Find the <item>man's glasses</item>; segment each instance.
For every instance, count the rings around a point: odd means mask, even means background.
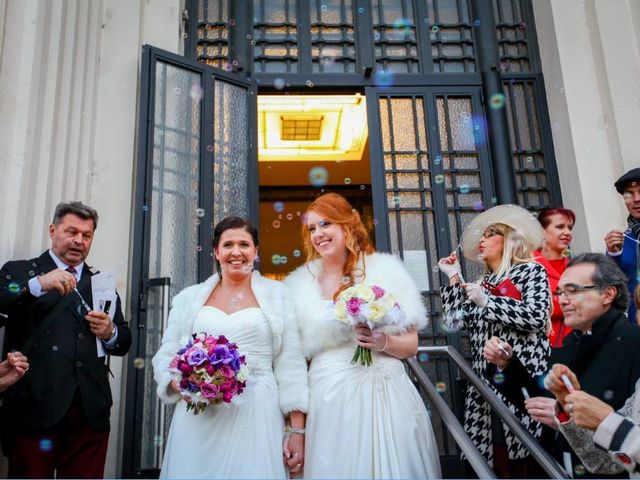
[[[564,294],[568,299],[573,299],[578,293],[590,290],[598,289],[601,287],[597,285],[586,285],[568,284],[563,288],[557,288],[554,294],[559,297]]]

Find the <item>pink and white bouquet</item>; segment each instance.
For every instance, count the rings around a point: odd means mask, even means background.
[[[211,404],[231,403],[232,399],[243,392],[248,376],[245,357],[240,354],[236,344],[229,341],[223,334],[217,337],[203,333],[193,334],[193,339],[176,353],[168,368],[179,382],[182,396],[188,400],[187,410],[192,410],[196,415],[206,409]]]
[[[371,286],[363,284],[357,284],[346,289],[340,293],[336,301],[332,306],[333,310],[332,314],[338,320],[349,325],[367,324],[372,330],[385,326],[391,325],[402,326],[405,319],[405,314],[389,292],[376,285]],[[357,362],[363,365],[370,366],[372,362],[371,352],[367,347],[357,346],[351,362],[353,365]]]

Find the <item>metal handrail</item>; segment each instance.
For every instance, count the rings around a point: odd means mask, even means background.
[[[570,478],[558,462],[545,451],[534,438],[522,425],[516,416],[479,376],[475,372],[459,352],[451,346],[427,346],[418,348],[418,352],[422,352],[430,354],[444,354],[450,357],[473,385],[489,404],[493,410],[509,428],[512,433],[520,440],[532,456],[551,478]],[[427,376],[414,356],[406,361],[418,378]],[[446,409],[451,412],[445,402]],[[440,397],[441,402],[445,401]]]
[[[439,393],[416,359],[416,357],[405,359],[417,380],[426,393],[435,409],[443,420],[454,440],[464,454],[477,475],[479,479],[493,479],[498,478],[474,444],[453,412]]]

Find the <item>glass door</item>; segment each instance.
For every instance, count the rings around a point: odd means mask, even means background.
[[[228,215],[248,216],[256,210],[253,205],[257,197],[257,182],[254,170],[255,93],[249,83],[216,69],[152,47],[144,46],[142,59],[136,182],[136,209],[134,213],[134,245],[131,262],[133,279],[132,284],[131,324],[135,342],[128,357],[127,388],[122,477],[152,478],[158,475],[173,409],[161,404],[157,398],[151,360],[158,348],[167,323],[171,298],[183,288],[204,280],[213,273],[212,236],[213,224]]]

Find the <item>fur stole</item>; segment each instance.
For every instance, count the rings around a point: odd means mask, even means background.
[[[327,312],[329,301],[322,298],[318,277],[322,269],[321,260],[317,259],[300,267],[290,274],[285,281],[291,292],[302,342],[303,353],[309,358],[321,351],[347,343],[354,343],[355,337],[350,327],[336,320],[327,319]],[[388,326],[381,329],[387,333],[398,333],[408,326],[414,326],[419,330],[427,325],[426,311],[420,292],[399,258],[393,255],[381,253],[375,253],[360,260],[360,267],[365,271],[365,277],[360,283],[371,285],[377,285],[390,292],[406,315],[405,326]]]

